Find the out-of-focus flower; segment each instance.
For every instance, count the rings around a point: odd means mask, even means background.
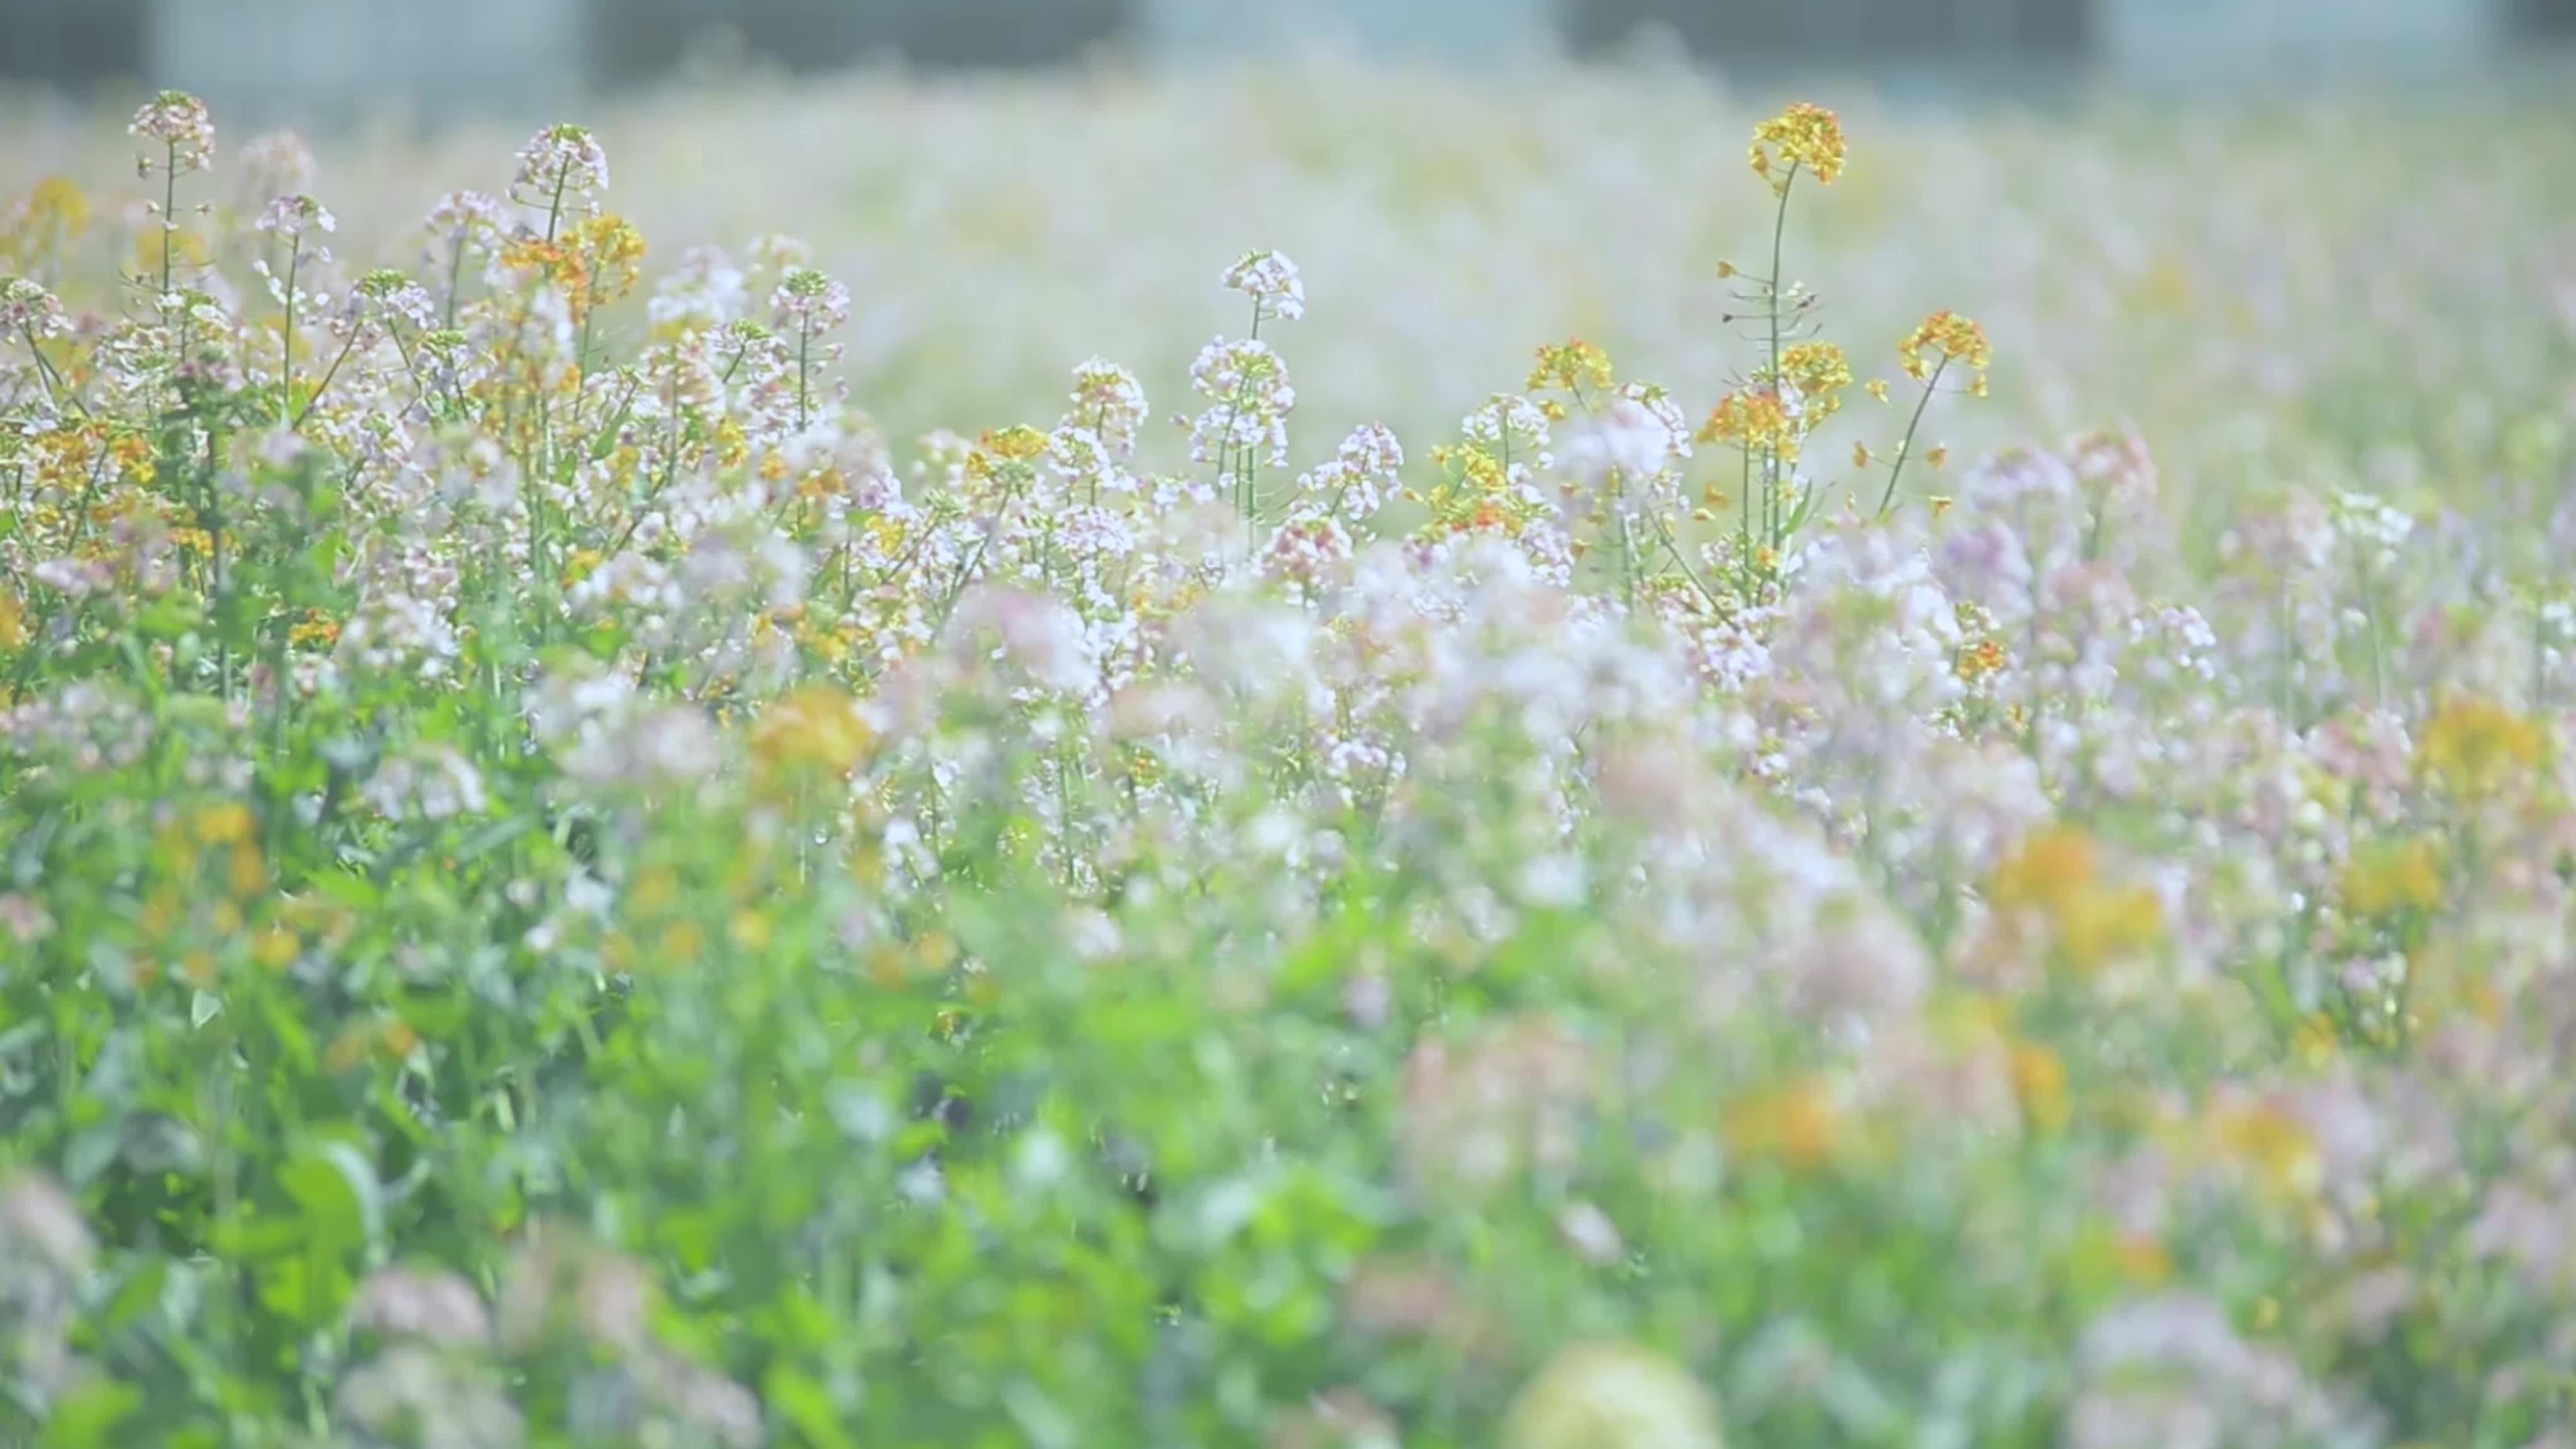
[[[2336,494],[2330,506],[2334,529],[2365,567],[2382,572],[2392,567],[2414,528],[2414,519],[2374,495],[2346,489]]]
[[[2440,852],[2432,840],[2419,838],[2376,843],[2357,849],[2343,871],[2342,890],[2345,911],[2360,919],[2374,919],[2406,912],[2429,912],[2441,906],[2445,893]]]
[[[604,1352],[633,1355],[648,1345],[653,1287],[641,1265],[566,1228],[555,1227],[531,1234],[515,1251],[502,1276],[496,1323],[500,1346],[507,1352],[526,1353],[543,1345],[553,1334],[569,1330]]]
[[[1691,431],[1677,408],[1660,389],[1640,386],[1611,395],[1601,407],[1564,430],[1561,460],[1566,467],[1598,485],[1614,475],[1631,484],[1650,481],[1692,457]]]
[[[1543,1367],[1520,1391],[1507,1412],[1503,1432],[1504,1449],[1722,1449],[1714,1397],[1691,1375],[1659,1353],[1631,1344],[1595,1343],[1569,1347]]]
[[[845,777],[863,763],[874,744],[876,732],[859,708],[858,701],[826,685],[803,686],[763,711],[751,730],[750,749],[756,765],[782,781]]]
[[[1473,1191],[1489,1188],[1518,1171],[1561,1172],[1570,1166],[1579,1145],[1581,1114],[1589,1094],[1590,1057],[1580,1042],[1550,1018],[1535,1015],[1492,1025],[1461,1045],[1434,1038],[1419,1043],[1405,1063],[1402,1125],[1410,1170],[1427,1186],[1455,1185]]]
[[[2036,833],[1992,875],[1985,895],[1999,916],[2026,917],[2040,928],[2057,963],[2086,976],[2112,963],[2150,951],[2165,938],[2164,910],[2160,897],[2148,886],[2122,886],[2106,879],[2095,839],[2077,828],[2056,828]]]
[[[29,338],[41,342],[65,335],[70,329],[62,305],[54,295],[39,283],[24,277],[0,277],[0,336],[21,340]]]
[[[647,310],[656,329],[711,330],[728,325],[744,316],[749,300],[747,277],[722,248],[701,245],[684,252],[680,265],[657,284]]]
[[[450,1272],[393,1266],[377,1270],[361,1284],[350,1310],[352,1326],[388,1336],[462,1345],[480,1345],[488,1340],[491,1327],[480,1296],[467,1281]]]
[[[1749,1161],[1774,1164],[1793,1172],[1812,1172],[1828,1164],[1844,1144],[1842,1117],[1829,1082],[1810,1076],[1753,1093],[1730,1104],[1724,1114],[1724,1139],[1730,1151]]]
[[[462,190],[448,194],[429,211],[422,226],[427,240],[423,258],[432,276],[442,279],[455,277],[469,256],[494,254],[510,236],[511,224],[502,202],[482,192]]]
[[[302,136],[291,130],[276,130],[255,137],[242,147],[240,155],[247,195],[254,204],[262,206],[277,197],[311,191],[315,183],[317,169],[311,149]]]
[[[21,1245],[48,1269],[69,1279],[89,1274],[95,1263],[96,1246],[73,1200],[51,1178],[20,1172],[0,1182],[0,1231],[0,1249],[15,1250]]]
[[[352,1370],[339,1384],[338,1409],[354,1424],[388,1442],[415,1444],[421,1449],[518,1449],[526,1440],[525,1421],[505,1395],[495,1375],[469,1361],[418,1342],[404,1342]]]
[[[2535,722],[2491,700],[2459,695],[2445,701],[2423,728],[2417,751],[2417,767],[2429,783],[2458,797],[2475,800],[2492,797],[2517,779],[2529,777],[2547,757],[2548,739]]]

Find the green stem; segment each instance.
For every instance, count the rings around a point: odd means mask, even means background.
[[[292,388],[292,365],[295,346],[295,316],[296,286],[300,265],[300,235],[291,240],[283,303],[284,318],[281,336],[282,356],[281,372],[280,423],[286,425],[293,407]]]
[[[1781,312],[1782,280],[1785,228],[1791,193],[1801,165],[1793,161],[1780,186],[1772,243],[1770,274],[1766,285],[1768,321],[1770,381],[1776,396],[1782,388],[1781,369],[1784,331]],[[1776,536],[1780,458],[1775,448],[1766,456],[1765,475],[1764,518],[1766,531]]]
[[[1948,358],[1944,356],[1927,382],[1899,448],[1889,481],[1878,508],[1878,516],[1884,519],[1893,504],[1902,475],[1913,454],[1916,438],[1930,401],[1948,364]]]
[[[162,213],[162,263],[160,295],[166,296],[171,292],[175,268],[175,235],[176,147],[174,141],[165,144],[165,195]]]

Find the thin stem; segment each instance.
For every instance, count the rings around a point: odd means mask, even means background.
[[[797,413],[799,433],[808,427],[809,417],[810,344],[812,332],[810,321],[800,321],[799,332]]]
[[[48,402],[67,402],[84,417],[91,416],[86,405],[45,355],[30,323],[21,325],[23,334],[38,367],[40,378],[45,381]],[[61,394],[57,398],[57,387]]]
[[[1649,513],[1648,517],[1676,565],[1693,587],[1711,606],[1722,609],[1726,606],[1719,597],[1701,578],[1681,549],[1677,540],[1660,514]]]
[[[1927,382],[1899,448],[1898,455],[1877,511],[1879,517],[1884,518],[1892,507],[1902,475],[1913,454],[1916,438],[1930,401],[1950,360],[1945,356],[1936,366],[1932,376]]]
[[[571,163],[568,159],[559,170],[557,180],[550,203],[549,216],[545,237],[549,245],[556,240],[561,216],[563,198],[568,185]]]
[[[450,268],[443,311],[442,328],[453,328],[458,310],[462,278],[462,269],[468,228],[460,223],[452,240]]]
[[[299,429],[312,412],[334,381],[339,370],[356,345],[359,336],[353,332],[318,384],[315,392],[296,413],[290,425],[290,430]]]
[[[162,213],[162,264],[160,294],[166,297],[172,289],[175,266],[175,241],[176,143],[172,141],[165,144],[165,195]]]
[[[301,242],[299,235],[290,240],[290,256],[283,301],[284,317],[281,338],[282,350],[281,393],[279,413],[281,424],[287,423],[293,405],[292,390],[292,366],[295,347],[295,316],[296,286],[300,265]]]
[[[1801,163],[1793,161],[1781,184],[1775,216],[1770,272],[1766,288],[1769,338],[1769,376],[1775,395],[1780,391],[1783,332],[1781,309],[1784,239],[1789,200]],[[1775,514],[1778,506],[1778,475],[1781,461],[1775,448],[1766,457],[1764,511],[1766,531],[1777,534]]]

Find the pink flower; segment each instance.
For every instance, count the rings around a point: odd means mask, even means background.
[[[300,194],[275,197],[264,210],[257,223],[258,230],[294,241],[313,230],[328,233],[336,231],[336,218],[312,196]]]
[[[45,287],[23,276],[0,279],[0,334],[30,335],[40,341],[63,335],[70,330],[62,305]]]
[[[788,271],[770,297],[776,328],[782,332],[815,335],[838,329],[850,320],[853,299],[847,287],[816,270],[800,267]]]
[[[512,200],[546,210],[551,217],[588,208],[609,185],[609,168],[605,151],[588,128],[571,124],[556,124],[538,132],[518,153],[518,167],[509,190]]]
[[[146,154],[138,158],[138,173],[148,176],[156,165],[165,165],[174,173],[183,174],[205,168],[213,158],[215,133],[209,111],[201,100],[183,91],[165,90],[138,110],[128,130],[131,135],[161,143],[160,155]]]

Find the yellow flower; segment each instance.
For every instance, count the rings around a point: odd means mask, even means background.
[[[2147,952],[2164,938],[2163,903],[2153,891],[2143,887],[2122,887],[2102,880],[2097,845],[2087,833],[2072,827],[2055,827],[2035,834],[2017,854],[1998,868],[1988,885],[1988,899],[1999,911],[2029,913],[2045,927],[2058,964],[2079,975],[2090,975],[2114,961]]]
[[[207,806],[194,818],[193,833],[199,842],[206,845],[235,844],[249,841],[255,833],[256,821],[249,809],[239,802],[227,801]]]
[[[2439,909],[2445,895],[2439,847],[2431,839],[2419,838],[2413,840],[2372,843],[2357,849],[2343,871],[2342,883],[2345,909],[2352,916],[2371,919]]]
[[[672,921],[662,932],[658,948],[656,964],[667,966],[682,967],[695,965],[705,956],[708,943],[704,926],[692,917]]]
[[[1540,392],[1551,388],[1580,393],[1587,386],[1596,392],[1608,392],[1614,385],[1614,371],[1611,361],[1600,347],[1580,338],[1561,345],[1542,347],[1524,391]]]
[[[246,842],[232,846],[227,867],[227,882],[236,898],[246,900],[263,893],[267,888],[269,879],[262,852],[257,845]]]
[[[2311,1014],[2303,1020],[2294,1033],[2290,1045],[2290,1056],[2301,1066],[2314,1069],[2329,1065],[2335,1057],[2341,1038],[2331,1018],[2320,1012]]]
[[[23,646],[28,638],[23,607],[15,594],[4,586],[0,586],[0,650],[15,650]]]
[[[751,729],[750,748],[753,759],[769,783],[822,775],[845,777],[865,760],[874,742],[874,731],[858,711],[854,698],[828,686],[810,685],[787,694],[765,710]]]
[[[174,268],[185,275],[199,272],[211,265],[211,253],[203,235],[193,229],[178,227],[168,233],[170,253]],[[162,265],[164,231],[155,224],[138,233],[133,259],[135,275],[151,277],[157,285]]]
[[[1014,426],[986,434],[979,440],[978,447],[1000,458],[1013,461],[1024,461],[1038,457],[1047,450],[1046,434],[1026,425]]]
[[[604,212],[579,223],[571,232],[570,247],[585,260],[590,286],[587,299],[594,303],[611,303],[627,295],[639,279],[646,245],[641,233],[623,218]]]
[[[2055,1052],[2041,1044],[2025,1041],[2013,1043],[2009,1056],[2009,1071],[2016,1097],[2026,1123],[2046,1133],[2063,1129],[2072,1114],[2065,1065]]]
[[[1755,173],[1771,183],[1776,193],[1784,195],[1799,169],[1812,173],[1821,185],[1830,185],[1840,176],[1846,161],[1846,143],[1836,114],[1829,110],[1801,101],[1756,128],[1750,149],[1750,165]]]
[[[1842,347],[1821,341],[1796,344],[1783,351],[1778,370],[1779,379],[1795,389],[1803,401],[1802,425],[1806,431],[1814,431],[1842,407],[1840,392],[1851,385],[1854,377]]]
[[[324,1070],[335,1075],[347,1072],[378,1056],[389,1061],[399,1061],[409,1056],[419,1043],[417,1033],[400,1019],[382,1020],[361,1018],[346,1025],[326,1047],[322,1059]]]
[[[1723,1449],[1713,1397],[1687,1371],[1651,1350],[1629,1344],[1597,1343],[1573,1346],[1557,1355],[1523,1387],[1508,1411],[1502,1439],[1505,1449]]]
[[[292,965],[301,950],[301,942],[294,933],[283,928],[273,926],[264,932],[254,945],[252,954],[255,962],[266,969],[277,971]]]
[[[2090,974],[2113,961],[2145,953],[2163,939],[2163,905],[2153,891],[2141,886],[2123,889],[2098,888],[2078,897],[2058,922],[2058,949],[2065,966],[2079,974]]]
[[[1799,1173],[1815,1170],[1831,1161],[1840,1140],[1839,1123],[1829,1088],[1821,1079],[1809,1077],[1764,1091],[1731,1105],[1725,1116],[1722,1135],[1730,1150],[1750,1160],[1770,1162]]]
[[[1719,402],[1699,431],[1698,440],[1704,443],[1728,443],[1750,451],[1768,451],[1787,461],[1795,461],[1799,452],[1799,430],[1775,389],[1759,386],[1727,395]]]
[[[66,236],[75,235],[86,228],[91,214],[89,199],[77,184],[66,176],[52,175],[39,180],[31,189],[25,201],[23,220],[30,230],[56,229]]]
[[[2314,1190],[2322,1182],[2323,1160],[2313,1136],[2298,1119],[2277,1105],[2259,1100],[2221,1103],[2211,1109],[2203,1125],[2209,1145],[2222,1156],[2256,1169],[2267,1186],[2281,1192],[2304,1194]]]
[[[1991,347],[1979,324],[1962,315],[1944,309],[1928,318],[1898,346],[1906,374],[1918,381],[1927,383],[1944,370],[1955,367],[1966,369],[1970,375],[1969,392],[1982,397],[1987,389],[1987,373],[1992,361]]]
[[[2035,908],[2051,914],[2062,913],[2079,894],[2093,886],[2098,870],[2097,848],[2089,835],[2074,827],[2056,827],[2036,833],[2023,844],[2022,850],[1999,866],[1988,888],[1988,899],[1999,908]]]
[[[2136,1286],[2147,1289],[2161,1286],[2172,1274],[2173,1264],[2170,1252],[2159,1238],[2146,1233],[2123,1233],[2117,1238],[2116,1251],[2124,1275]]]
[[[2442,705],[2425,727],[2416,755],[2417,770],[2432,784],[2464,799],[2491,796],[2536,769],[2547,754],[2547,740],[2536,723],[2492,701],[2457,696]]]

